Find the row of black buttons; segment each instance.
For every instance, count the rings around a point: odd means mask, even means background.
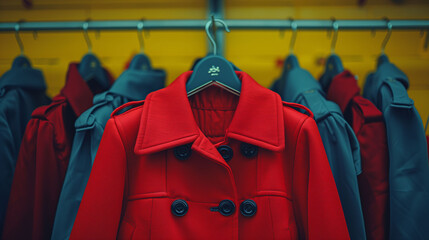
[[[174,149],[174,151],[175,157],[180,160],[184,160],[188,159],[191,155],[192,151],[191,150],[191,144],[186,145],[179,146]],[[248,158],[252,158],[256,156],[258,153],[258,149],[256,146],[246,143],[242,143],[240,147],[240,150],[243,155]],[[230,147],[226,145],[222,145],[217,148],[219,152],[226,162],[230,161],[233,157],[233,149]]]
[[[216,211],[220,213],[224,216],[228,216],[232,215],[235,211],[235,205],[233,201],[229,200],[224,200],[219,203],[218,207],[215,207],[211,208],[211,211]],[[240,204],[240,211],[242,215],[247,217],[251,217],[256,214],[257,208],[257,207],[256,203],[252,200],[249,199],[244,201]],[[181,199],[177,199],[179,200],[176,200],[172,203],[171,208],[172,214],[179,217],[183,216],[187,213],[188,209],[188,205],[186,201]]]

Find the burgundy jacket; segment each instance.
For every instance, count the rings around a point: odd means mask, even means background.
[[[77,117],[92,105],[93,93],[85,81],[79,74],[77,64],[70,64],[67,75],[65,86],[58,95],[54,97],[50,105],[40,107],[34,110],[32,117],[27,126],[21,145],[11,190],[2,237],[4,239],[37,239],[44,240],[50,238],[58,200],[67,168],[72,144],[75,131],[74,124]],[[112,82],[110,75],[108,79]]]
[[[77,215],[70,239],[317,239],[349,239],[346,223],[328,160],[314,119],[293,109],[303,107],[297,104],[282,103],[280,96],[256,83],[250,76],[243,72],[236,72],[242,82],[241,96],[236,96],[215,85],[187,98],[186,81],[193,72],[186,72],[166,88],[153,92],[143,101],[124,105],[115,111],[106,126],[83,198]],[[123,109],[131,107],[126,113],[119,114]]]
[[[360,89],[353,74],[346,70],[334,77],[327,91],[327,98],[335,102],[340,106],[345,118],[352,127],[360,144],[361,156],[362,172],[358,177],[359,187],[367,237],[370,240],[375,240],[388,239],[389,225],[389,178],[388,153],[386,129],[382,113],[378,110],[374,104],[360,95]]]

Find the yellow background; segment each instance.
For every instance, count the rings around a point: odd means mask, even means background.
[[[130,0],[35,0],[33,9],[23,9],[21,1],[0,0],[0,21],[32,21],[93,20],[166,19],[206,19],[206,1],[198,0],[148,0],[144,1]],[[429,2],[424,0],[403,0],[404,4],[395,4],[389,0],[368,0],[364,7],[356,6],[357,0],[300,0],[260,0],[225,0],[225,18],[230,19],[321,19],[381,19],[386,16],[392,19],[429,19]],[[261,30],[255,31],[234,30],[226,35],[225,57],[252,76],[262,85],[268,87],[275,78],[280,75],[281,68],[277,63],[287,55],[291,32]],[[64,84],[66,70],[70,61],[79,61],[87,51],[87,47],[82,32],[38,32],[36,40],[31,32],[21,33],[26,53],[34,66],[43,70],[48,86],[48,94],[52,96],[58,93]],[[409,96],[413,98],[424,123],[429,115],[429,49],[423,49],[425,37],[420,30],[404,31],[393,31],[385,51],[391,60],[407,74],[410,79]],[[145,33],[145,51],[150,57],[154,67],[164,68],[168,74],[168,83],[172,82],[179,74],[189,69],[195,58],[205,56],[207,52],[206,34],[202,31],[160,31],[155,30]],[[342,58],[344,67],[349,69],[359,77],[359,83],[362,87],[367,74],[374,69],[386,31],[339,31],[336,53]],[[90,32],[94,52],[108,69],[117,77],[123,71],[125,64],[139,49],[137,31],[103,31],[99,33]],[[324,71],[323,60],[330,52],[330,39],[325,31],[298,31],[295,52],[299,59],[301,66],[307,69],[317,78]],[[20,52],[13,33],[0,33],[0,75],[8,70],[13,60]]]

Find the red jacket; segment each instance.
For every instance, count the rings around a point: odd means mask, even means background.
[[[118,113],[133,104],[124,105],[115,111],[106,126],[92,170],[76,219],[70,239],[274,239],[349,239],[348,233],[336,187],[315,121],[310,117],[296,111],[291,107],[304,108],[300,105],[283,103],[276,93],[262,87],[244,72],[236,72],[242,82],[241,96],[237,97],[220,88],[213,86],[188,98],[185,89],[186,81],[193,72],[185,72],[167,88],[151,93],[145,101],[134,103],[135,107],[122,114]]]
[[[68,164],[73,138],[75,132],[74,123],[77,117],[92,105],[93,94],[88,86],[79,74],[77,64],[70,64],[65,85],[59,94],[55,97],[50,105],[39,107],[32,114],[32,118],[27,125],[20,149],[7,210],[2,238],[6,240],[11,239],[50,239],[52,227],[55,215],[58,200]]]
[[[369,240],[373,239],[375,240],[388,239],[389,223],[389,182],[388,149],[387,144],[386,129],[382,113],[377,109],[375,105],[368,100],[360,96],[360,89],[354,76],[349,71],[345,71],[333,78],[331,83],[327,92],[327,98],[335,102],[340,106],[345,118],[352,127],[358,139],[360,145],[361,155],[362,173],[358,176],[358,180],[367,236]]]

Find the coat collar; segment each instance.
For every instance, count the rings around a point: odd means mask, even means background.
[[[409,86],[409,81],[407,76],[398,68],[393,64],[389,62],[383,62],[378,66],[376,71],[368,75],[366,81],[364,85],[363,96],[364,97],[372,101],[376,106],[378,101],[377,95],[378,97],[378,92],[381,87],[385,81],[392,79],[396,80],[402,83],[407,90]]]
[[[359,94],[360,89],[354,76],[350,71],[346,70],[341,73],[335,76],[332,81],[327,91],[327,98],[337,103],[340,107],[342,112],[344,112],[352,98]]]
[[[298,97],[302,94],[309,91],[316,91],[320,92],[320,94],[324,95],[323,91],[318,81],[306,70],[300,67],[295,67],[289,71],[280,78],[281,83],[277,85],[279,89],[278,88],[279,93],[284,101],[291,102],[296,102]]]
[[[193,148],[198,147],[200,149],[207,148],[209,153],[213,146],[200,130],[195,120],[186,91],[186,83],[193,71],[188,71],[179,76],[174,82],[167,87],[158,91],[151,93],[147,98],[143,108],[140,125],[134,150],[136,154],[147,154],[160,151],[193,142]],[[283,149],[285,145],[284,139],[284,126],[282,104],[280,97],[273,92],[261,86],[257,83],[247,74],[243,72],[235,71],[242,82],[241,94],[232,120],[226,132],[226,137],[249,143],[273,151],[279,151]]]
[[[79,73],[78,68],[78,64],[74,63],[71,63],[68,70],[65,85],[61,91],[61,94],[64,95],[67,100],[71,106],[76,116],[79,116],[90,107],[92,106],[93,93],[89,87]]]

